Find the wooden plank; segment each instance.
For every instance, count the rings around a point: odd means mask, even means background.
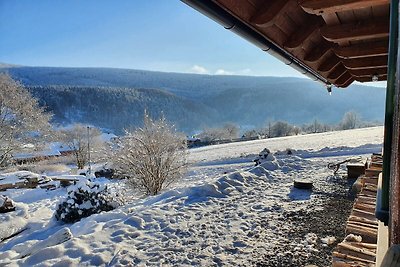
[[[369,196],[364,196],[361,195],[357,196],[357,200],[358,199],[362,201],[372,201],[376,202],[376,198]]]
[[[382,5],[389,5],[390,1],[388,0],[303,0],[299,2],[300,6],[302,7],[304,11],[311,14],[318,15],[325,13],[332,13],[350,10],[355,9],[359,9],[373,6]]]
[[[360,222],[348,221],[346,225],[357,227],[364,227],[368,228],[372,230],[377,230],[378,228],[379,227],[373,224],[364,223]]]
[[[345,67],[351,70],[366,69],[370,69],[383,68],[387,67],[387,60],[388,60],[387,56],[379,56],[379,57],[359,58],[355,59],[343,60],[343,65],[344,63]]]
[[[321,20],[318,18],[310,18],[308,21],[304,22],[303,26],[297,29],[294,33],[290,38],[290,39],[285,42],[284,46],[285,48],[294,49],[299,47],[312,35],[316,33],[319,33],[319,31],[321,24]]]
[[[375,214],[367,213],[363,211],[359,210],[353,210],[351,213],[351,215],[358,217],[363,217],[369,220],[373,220],[375,218]]]
[[[359,203],[355,203],[354,206],[356,208],[361,209],[365,211],[374,212],[375,210],[375,205],[370,205]]]
[[[389,22],[388,18],[381,18],[378,20],[371,20],[331,26],[327,25],[321,28],[321,35],[327,40],[333,42],[352,41],[373,39],[380,38],[387,38],[389,35]]]
[[[346,72],[347,72],[347,70],[341,62],[340,62],[335,68],[331,70],[327,77],[328,79],[332,80],[336,80],[342,75]]]
[[[377,231],[369,230],[371,229],[366,229],[362,227],[351,226],[347,226],[346,229],[346,234],[354,234],[362,236],[363,241],[366,242],[371,242],[376,243],[377,239]]]
[[[334,48],[334,51],[337,56],[341,58],[347,59],[352,58],[361,58],[375,56],[384,56],[388,55],[388,43],[385,39],[385,41],[374,42],[370,43],[365,43],[354,45],[343,47],[338,47]]]
[[[365,76],[373,77],[371,76],[375,74],[382,75],[387,74],[387,67],[382,67],[384,68],[376,68],[364,69],[350,70],[351,74],[358,77]],[[371,166],[371,163],[370,164]]]
[[[338,57],[334,54],[333,54],[319,65],[317,69],[320,72],[329,72],[335,68],[341,62]]]
[[[250,19],[250,23],[253,23],[257,26],[266,28],[271,26],[276,23],[276,22],[280,17],[284,16],[285,11],[284,13],[283,11],[288,5],[291,1],[285,0],[273,0],[275,1],[270,1],[266,2],[263,7],[259,8]]]
[[[375,251],[376,253],[377,248],[377,244],[366,243],[360,242],[345,242],[353,246],[359,247],[362,248],[366,248],[370,250],[371,251]]]
[[[355,79],[353,77],[349,72],[345,72],[339,79],[335,80],[335,85],[345,87],[345,85],[347,85],[350,80],[351,82]]]
[[[338,248],[346,249],[347,250],[356,252],[359,254],[364,254],[360,257],[364,258],[364,256],[368,256],[372,259],[370,260],[374,260],[376,256],[376,254],[365,248],[362,248],[354,246],[348,243],[343,242],[338,244]]]
[[[303,60],[306,62],[311,63],[317,62],[327,54],[331,50],[332,44],[331,46],[328,42],[324,41],[323,43],[318,45],[311,51],[307,53]]]
[[[352,260],[362,262],[362,263],[373,264],[376,262],[372,261],[366,259],[360,258],[356,256],[344,254],[336,251],[334,251],[333,254],[334,257],[338,257],[339,258]]]

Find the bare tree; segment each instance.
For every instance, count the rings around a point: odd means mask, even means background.
[[[313,124],[313,133],[321,132],[320,131],[321,127],[322,127],[320,122],[316,119],[314,119]]]
[[[222,130],[224,134],[224,139],[228,139],[231,140],[237,138],[238,138],[239,132],[239,128],[236,124],[232,123],[228,123],[223,126]]]
[[[294,126],[293,128],[293,132],[295,135],[299,135],[301,132],[301,128],[297,126]]]
[[[340,122],[340,128],[344,130],[350,129],[354,129],[356,128],[358,123],[359,123],[359,116],[356,112],[352,111],[349,111],[344,114],[341,124]]]
[[[230,123],[226,123],[223,127],[219,128],[210,128],[206,129],[198,136],[202,141],[211,142],[219,140],[231,140],[237,138],[239,134],[239,128],[236,124]]]
[[[246,131],[243,135],[244,138],[252,138],[259,137],[260,135],[260,134],[257,130],[253,129],[251,130]]]
[[[75,161],[77,165],[78,169],[82,169],[88,163],[89,157],[89,151],[92,155],[97,152],[102,145],[102,141],[100,137],[101,133],[99,129],[92,127],[91,126],[88,130],[88,126],[80,124],[76,124],[71,127],[65,129],[61,131],[61,136],[62,141],[72,152],[74,156]]]
[[[272,132],[272,136],[275,137],[279,137],[291,135],[293,132],[293,126],[286,122],[282,121],[278,121],[274,123],[271,130]]]
[[[272,124],[270,120],[268,123],[268,138],[271,138],[272,136]]]
[[[138,189],[149,195],[156,195],[163,189],[181,177],[182,177],[186,169],[187,163],[186,159],[187,153],[186,139],[184,135],[177,133],[173,127],[162,117],[158,120],[152,120],[146,112],[144,120],[144,126],[133,131],[127,131],[125,136],[119,139],[117,142],[118,149],[116,150],[112,159],[113,166],[118,176],[127,177],[127,184],[133,188]]]
[[[49,122],[51,115],[44,112],[44,109],[40,107],[37,100],[31,96],[29,92],[23,87],[23,85],[15,81],[8,75],[0,73],[0,167],[5,166],[9,163],[13,153],[22,147],[23,143],[37,143],[37,141],[49,134],[51,128]]]

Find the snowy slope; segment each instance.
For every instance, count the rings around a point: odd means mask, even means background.
[[[317,253],[315,244],[327,236],[306,235],[301,242],[290,240],[282,234],[291,227],[284,222],[284,213],[304,209],[317,208],[322,204],[324,195],[333,192],[336,179],[326,167],[328,162],[356,156],[367,156],[380,151],[383,137],[383,127],[373,128],[227,144],[194,149],[190,151],[190,161],[194,164],[183,182],[157,196],[137,200],[113,211],[90,216],[74,224],[64,225],[53,220],[52,215],[56,204],[65,193],[65,188],[49,192],[40,189],[12,190],[4,193],[20,204],[23,211],[16,215],[28,229],[19,235],[0,244],[0,264],[15,266],[53,265],[66,266],[88,265],[95,266],[121,266],[129,264],[136,266],[178,266],[194,265],[201,266],[248,266],[256,263],[259,256],[270,253],[286,257],[283,251],[279,251],[283,244],[293,243],[296,248],[294,257],[310,257]],[[254,168],[252,160],[265,146],[273,152],[290,148],[295,151],[294,155],[278,155],[272,160]],[[41,242],[59,231],[73,235],[72,239],[62,244],[37,249]],[[292,188],[293,178],[313,180],[316,189],[313,193]],[[21,258],[36,245],[33,255]],[[0,215],[0,220],[10,221],[14,218]],[[103,178],[102,183],[111,183]]]

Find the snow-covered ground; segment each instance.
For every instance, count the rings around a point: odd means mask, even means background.
[[[138,266],[183,266],[187,265],[208,266],[245,266],[269,261],[263,255],[275,254],[281,257],[309,257],[317,252],[317,245],[327,240],[328,235],[312,233],[307,233],[302,240],[291,240],[282,234],[290,230],[283,220],[291,212],[309,208],[318,209],[322,204],[324,194],[330,194],[339,178],[332,176],[332,172],[325,167],[329,161],[337,162],[345,158],[359,156],[367,157],[372,153],[381,151],[383,136],[383,127],[371,128],[252,141],[203,147],[190,150],[189,161],[193,164],[184,180],[157,196],[137,199],[126,205],[112,211],[90,216],[73,224],[62,224],[56,221],[53,216],[56,205],[66,194],[65,188],[48,191],[41,189],[16,189],[0,192],[12,198],[16,204],[17,211],[0,215],[0,236],[24,230],[14,237],[0,242],[0,265],[21,266],[121,266],[125,265]],[[266,147],[274,152],[292,149],[293,155],[281,154],[255,168],[252,161],[259,152]],[[316,189],[312,192],[292,188],[293,179],[309,179],[313,181]],[[115,191],[124,187],[117,182],[99,178],[100,183],[111,184]],[[282,244],[290,244],[294,248],[290,255],[282,250]],[[71,239],[61,244],[49,242],[58,237],[69,239],[71,234]]]

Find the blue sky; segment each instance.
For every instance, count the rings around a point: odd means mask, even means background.
[[[213,21],[177,0],[81,0],[0,0],[0,62],[33,66],[105,67],[131,68],[151,70],[216,74],[232,74],[278,76],[303,76],[266,53],[225,29]]]

